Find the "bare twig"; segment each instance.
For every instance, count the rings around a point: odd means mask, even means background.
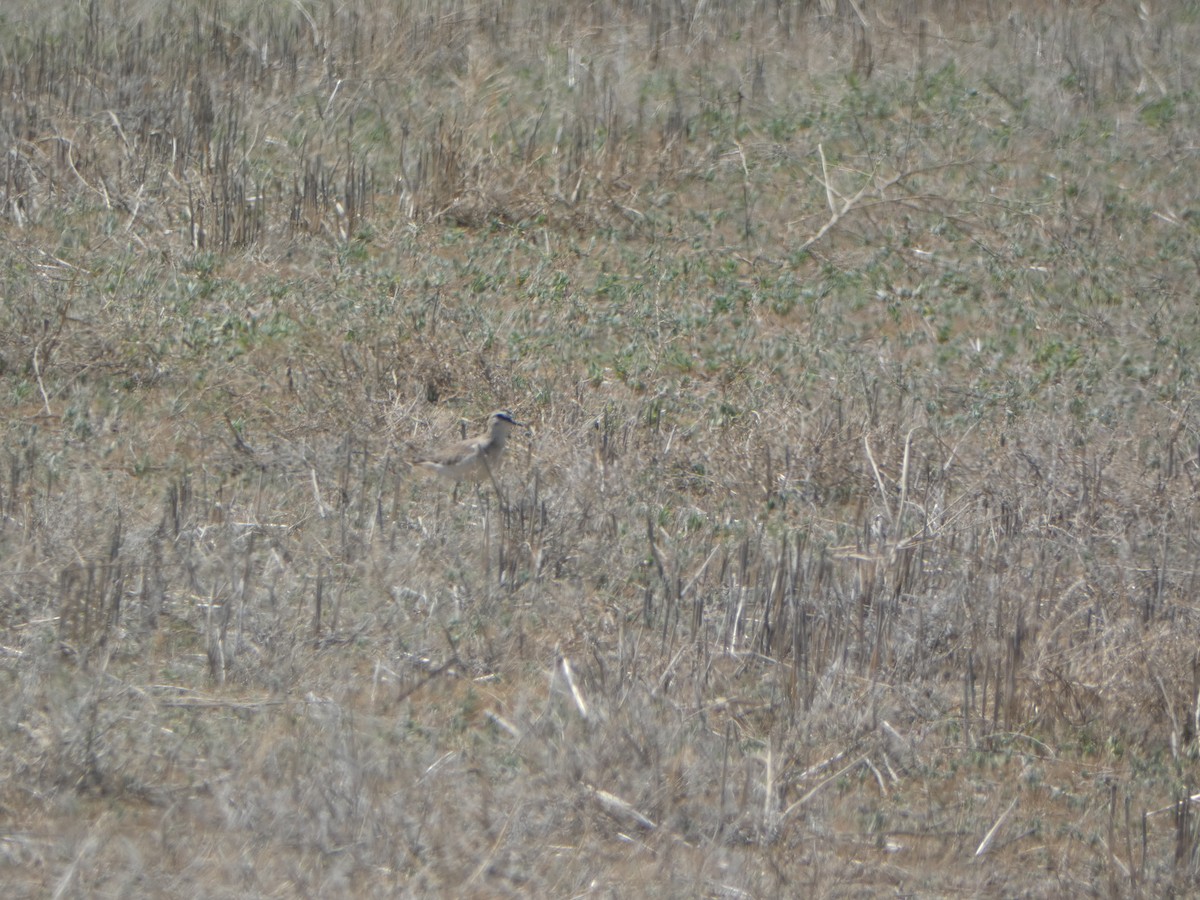
[[[518,741],[523,737],[522,731],[514,724],[499,714],[488,710],[485,714],[485,718]]]
[[[893,546],[892,554],[893,558],[900,543],[900,538],[903,528],[903,520],[908,492],[908,474],[912,436],[920,425],[910,430],[906,436],[904,450],[904,454],[900,479],[900,495],[896,514],[895,525],[896,542]]]
[[[822,180],[826,189],[827,202],[831,213],[835,218],[839,216],[839,214],[835,200],[835,190],[829,177],[826,159],[823,150],[823,145],[819,143],[817,147],[821,164],[822,174]]]
[[[840,210],[835,209],[829,220],[812,236],[800,245],[798,252],[803,253],[823,238],[840,220],[844,216],[854,207],[867,191],[871,184],[868,179],[854,196],[845,200]],[[831,190],[827,182],[827,197]]]
[[[589,713],[587,703],[574,678],[570,662],[565,656],[559,656],[560,665],[565,679],[570,689],[573,698],[581,717],[586,721],[589,717]]]
[[[43,398],[45,411],[47,415],[53,415],[51,410],[47,393],[44,385],[39,362],[39,354],[41,347],[41,342],[35,346],[32,361],[36,379],[40,392]]]
[[[895,520],[893,516],[887,500],[887,493],[882,476],[873,456],[868,436],[864,434],[863,438],[865,450],[877,482],[884,508],[888,515],[889,524],[893,524]]]
[[[975,852],[975,857],[979,857],[989,851],[996,835],[1015,807],[1019,798],[1015,796],[1008,807],[1000,816],[992,827],[985,836]]]
[[[869,758],[864,754],[833,774],[824,779],[786,809],[779,818],[780,824],[803,806],[822,789],[856,767],[862,764]]]
[[[646,830],[654,830],[659,827],[655,822],[624,800],[608,792],[589,784],[585,784],[586,789],[592,797],[608,815],[619,821],[634,824]]]

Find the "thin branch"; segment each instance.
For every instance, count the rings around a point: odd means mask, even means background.
[[[1008,807],[1000,816],[981,842],[974,855],[976,857],[983,855],[990,849],[996,835],[1015,807],[1017,803],[1018,797],[1014,797]]]
[[[889,524],[893,524],[895,520],[887,500],[887,493],[882,476],[873,456],[868,436],[865,433],[863,437],[865,450],[875,476],[881,495],[881,499],[889,519]]]
[[[39,355],[41,344],[40,342],[35,346],[32,361],[36,379],[40,392],[43,398],[45,411],[48,416],[52,416],[53,414],[50,407],[49,400],[43,381],[39,360]]]

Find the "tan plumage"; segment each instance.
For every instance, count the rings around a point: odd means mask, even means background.
[[[494,474],[502,456],[509,435],[513,427],[525,427],[524,423],[517,422],[508,411],[498,410],[489,416],[487,433],[478,437],[458,442],[414,461],[415,466],[455,482],[463,480],[482,480]]]

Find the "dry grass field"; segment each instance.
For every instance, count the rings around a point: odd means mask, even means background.
[[[1200,596],[1200,54],[1200,5],[1194,2],[578,0],[173,0],[13,1],[0,14],[0,874],[6,897],[1168,897],[1200,892]],[[494,483],[451,487],[410,468],[414,454],[481,428],[496,407],[525,420]]]

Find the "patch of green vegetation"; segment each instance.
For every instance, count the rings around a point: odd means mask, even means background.
[[[1153,128],[1165,128],[1173,123],[1177,114],[1177,102],[1173,96],[1167,95],[1146,103],[1138,109],[1138,117],[1145,124]]]

